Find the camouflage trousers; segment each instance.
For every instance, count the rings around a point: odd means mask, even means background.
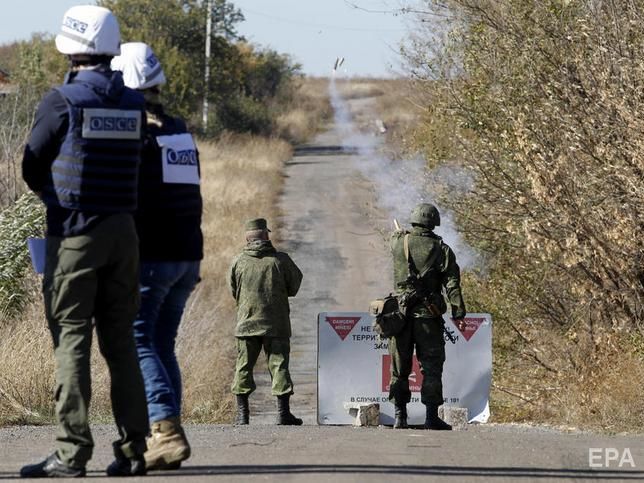
[[[119,447],[127,456],[141,454],[145,451],[145,438],[149,430],[144,386],[138,361],[133,333],[133,323],[138,307],[138,241],[133,220],[130,215],[121,214],[108,217],[86,234],[72,237],[48,237],[43,288],[46,315],[53,341],[56,363],[56,382],[55,395],[58,424],[57,451],[61,460],[70,466],[83,467],[91,457],[94,444],[90,430],[88,417],[91,395],[90,360],[94,325],[100,350],[107,363],[111,379],[111,402],[116,425],[120,436]]]
[[[252,373],[262,347],[267,357],[268,367],[272,382],[272,395],[277,396],[293,393],[293,385],[288,367],[290,352],[290,339],[286,337],[274,337],[252,336],[250,337],[237,337],[237,359],[234,379],[231,389],[234,394],[250,394],[257,388]]]
[[[410,402],[411,396],[409,385],[409,378],[411,371],[414,345],[423,376],[423,382],[421,388],[421,402],[426,405],[434,405],[438,406],[443,403],[442,384],[442,373],[445,360],[445,342],[443,332],[444,322],[442,318],[409,318],[404,330],[389,340],[389,352],[392,357],[389,399],[399,404],[406,404]]]

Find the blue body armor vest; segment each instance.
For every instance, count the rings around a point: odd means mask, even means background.
[[[94,71],[85,70],[79,72],[67,83],[57,88],[68,104],[69,128],[58,155],[51,166],[52,178],[43,191],[43,199],[48,206],[60,206],[67,209],[98,213],[114,213],[131,212],[136,209],[138,174],[142,145],[142,131],[145,103],[143,96],[137,92],[124,86],[120,71],[106,74]]]

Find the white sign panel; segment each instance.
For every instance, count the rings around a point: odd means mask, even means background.
[[[159,136],[155,137],[162,150],[162,174],[164,183],[189,184],[200,184],[200,180],[197,150],[192,136],[188,133]]]
[[[356,312],[327,312],[318,314],[318,424],[352,424],[355,419],[345,407],[345,403],[380,403],[380,424],[394,424],[394,406],[388,399],[391,360],[388,350],[388,339],[381,340],[372,328],[373,319],[368,313]],[[492,322],[490,314],[468,314],[465,319],[467,326],[462,332],[446,316],[446,328],[453,336],[456,342],[451,342],[446,335],[446,360],[443,371],[443,393],[445,405],[468,408],[469,422],[486,422],[489,416],[489,395],[491,382],[492,364],[491,336]],[[425,407],[420,401],[420,391],[422,376],[416,356],[409,380],[413,398],[408,406],[408,422],[412,425],[422,425],[425,419]]]

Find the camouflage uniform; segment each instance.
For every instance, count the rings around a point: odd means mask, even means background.
[[[433,414],[443,402],[442,385],[442,373],[445,357],[444,320],[438,313],[442,314],[446,312],[447,306],[442,293],[443,287],[451,308],[453,319],[462,319],[466,313],[460,285],[460,271],[453,252],[432,230],[433,225],[421,226],[413,222],[413,228],[408,234],[409,253],[418,272],[422,271],[433,258],[432,267],[421,280],[420,284],[426,297],[425,301],[418,301],[409,308],[407,314],[407,323],[401,333],[391,338],[389,344],[389,351],[392,357],[390,390],[389,397],[403,412],[406,421],[405,405],[410,401],[411,395],[408,378],[411,372],[414,347],[424,377],[421,389],[421,400]],[[394,284],[399,292],[408,289],[409,266],[404,249],[404,240],[406,232],[397,231],[392,235],[391,246],[394,264]],[[428,305],[433,305],[434,314],[429,310]]]
[[[234,394],[251,394],[256,387],[253,377],[253,369],[262,347],[268,358],[268,365],[272,380],[272,395],[279,396],[293,393],[293,386],[288,369],[290,349],[289,339],[291,335],[290,314],[288,298],[297,295],[302,278],[301,271],[286,253],[277,252],[269,240],[250,242],[234,260],[231,267],[229,277],[229,286],[237,304],[237,324],[235,332],[238,351],[235,377],[231,388]]]

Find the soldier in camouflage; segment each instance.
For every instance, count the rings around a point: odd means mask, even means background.
[[[432,230],[440,224],[440,215],[435,206],[423,202],[412,211],[410,221],[412,225],[411,233],[398,230],[392,235],[391,246],[394,264],[394,280],[396,291],[409,295],[410,302],[406,311],[407,322],[403,330],[389,341],[389,351],[392,357],[390,390],[389,397],[395,404],[395,419],[394,428],[407,428],[406,406],[411,397],[408,379],[411,371],[414,348],[424,376],[421,391],[421,402],[426,405],[425,429],[450,430],[451,426],[438,418],[438,407],[443,403],[442,384],[442,373],[445,356],[444,321],[442,316],[447,310],[443,289],[451,307],[452,317],[460,328],[466,313],[460,283],[460,271],[453,252]]]
[[[293,385],[288,368],[289,364],[291,328],[289,314],[290,310],[288,298],[297,295],[302,279],[302,273],[290,257],[285,253],[276,251],[269,239],[269,232],[265,218],[248,220],[245,226],[247,245],[233,261],[229,274],[229,285],[237,305],[237,323],[235,333],[237,341],[237,359],[232,391],[236,396],[238,412],[235,424],[242,425],[249,424],[249,396],[256,388],[252,370],[263,347],[266,354],[272,381],[272,394],[277,397],[278,414],[277,425],[302,425],[302,420],[290,413],[289,399],[293,392]]]

